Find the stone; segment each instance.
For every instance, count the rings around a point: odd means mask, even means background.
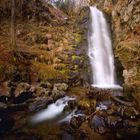
[[[53,90],[54,90],[67,91],[69,86],[65,83],[56,83],[58,84],[54,84]]]
[[[77,105],[78,108],[89,110],[90,108],[90,103],[89,99],[83,99],[79,101]]]
[[[113,127],[114,127],[118,124],[117,123],[122,121],[122,119],[118,116],[108,116],[107,118],[107,122],[108,126]]]
[[[51,103],[53,103],[53,98],[49,97],[50,98],[46,97],[37,97],[35,101],[29,105],[29,111],[34,111],[32,112],[37,111],[38,111],[45,108]]]
[[[34,97],[32,92],[28,91],[24,91],[19,94],[21,95],[19,95],[13,99],[13,103],[16,104],[22,103],[28,100],[29,99]]]
[[[75,129],[78,129],[82,124],[84,120],[85,119],[81,116],[75,116],[71,118],[70,122],[70,126]]]
[[[74,109],[75,109],[77,102],[76,104],[76,100],[72,100],[68,101],[68,105],[72,111],[73,108]]]
[[[94,115],[92,118],[91,122],[90,126],[91,124],[91,128],[93,128],[98,131],[98,133],[102,134],[106,133],[106,126],[105,119],[102,117],[98,115]]]
[[[45,82],[41,82],[39,85],[39,87],[46,88],[50,89],[53,88],[53,85],[47,81]]]
[[[15,97],[19,96],[22,92],[25,92],[30,90],[31,86],[30,84],[26,83],[22,83],[24,82],[20,83],[19,83],[16,88],[15,93]]]
[[[66,93],[64,91],[54,90],[53,89],[51,96],[53,99],[55,101],[60,98],[65,96]]]
[[[47,90],[47,89],[39,86],[39,87],[36,88],[36,96],[40,96],[45,95],[45,94]]]

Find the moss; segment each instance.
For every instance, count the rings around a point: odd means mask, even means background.
[[[82,35],[80,34],[76,34],[75,32],[74,37],[75,37],[75,41],[78,45],[82,40]]]
[[[37,62],[33,62],[33,64],[36,68],[38,71],[38,76],[41,80],[45,81],[43,80],[52,79],[66,79],[66,77],[65,73],[60,72],[62,71],[57,70],[52,66],[54,65],[47,65],[44,63]]]
[[[70,70],[68,69],[67,68],[67,67],[62,68],[64,69],[59,70],[59,73],[63,75],[66,79],[69,78],[68,74]]]
[[[90,103],[89,99],[83,99],[79,101],[78,106],[79,108],[84,109],[88,109],[88,111],[90,107]]]
[[[76,55],[72,55],[72,61],[79,59],[81,59],[81,57]]]

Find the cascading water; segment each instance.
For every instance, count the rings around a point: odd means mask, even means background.
[[[89,50],[88,53],[90,60],[91,65],[93,74],[93,81],[92,85],[95,87],[102,88],[118,88],[121,86],[117,85],[116,86],[115,77],[114,58],[112,49],[112,45],[110,35],[108,29],[107,23],[105,18],[102,12],[95,7],[90,7],[91,19],[90,29],[88,37]]]
[[[68,104],[68,101],[73,100],[75,100],[74,96],[73,98],[71,97],[66,96],[62,98],[57,100],[55,103],[49,105],[48,108],[43,110],[39,112],[33,116],[31,118],[31,123],[36,124],[44,121],[48,121],[56,123],[56,122],[58,123],[69,122],[73,116],[84,116],[84,114],[77,112],[77,111],[76,107],[72,112],[65,112],[64,110],[65,106],[69,105]]]
[[[67,105],[68,105],[68,101],[73,100],[75,100],[75,98],[71,98],[66,96],[66,97],[59,99],[54,103],[48,106],[48,108],[43,110],[36,114],[31,118],[31,122],[34,123],[39,123],[46,120],[52,120],[58,118],[59,115],[63,116],[64,115],[66,117],[63,113],[62,115],[64,107]]]

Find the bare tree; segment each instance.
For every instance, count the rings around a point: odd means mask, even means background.
[[[14,50],[16,46],[16,41],[15,28],[15,0],[11,0],[12,4],[11,13],[11,44],[13,48]]]

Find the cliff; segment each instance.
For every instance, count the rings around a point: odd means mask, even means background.
[[[140,92],[139,88],[140,84],[140,49],[139,51],[140,45],[140,18],[139,13],[140,15],[140,10],[139,8],[140,4],[139,0],[102,0],[98,2],[97,0],[91,0],[91,4],[95,5],[104,11],[108,16],[111,20],[112,31],[113,41],[113,45],[115,56],[115,58],[119,60],[123,68],[122,74],[124,78],[124,89],[127,94],[129,93],[133,95],[137,101],[140,99]],[[117,74],[119,70],[121,69],[117,69]]]
[[[139,51],[140,45],[140,15],[139,17],[140,11],[139,6],[140,4],[138,0],[124,0],[123,2],[120,0],[118,0],[114,6],[112,13],[112,26],[114,43],[115,53],[115,57],[118,57],[124,69],[123,71],[124,83],[124,89],[126,89],[126,92],[130,92],[127,90],[133,89],[132,92],[133,95],[137,101],[140,99],[140,92],[139,88],[140,84],[140,49]]]

